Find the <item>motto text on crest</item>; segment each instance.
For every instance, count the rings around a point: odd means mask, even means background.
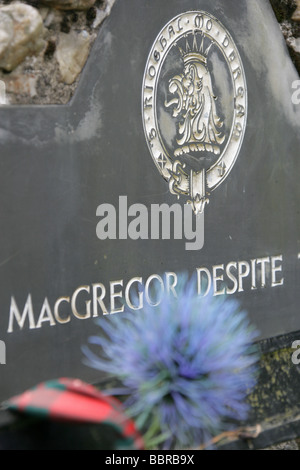
[[[230,34],[218,20],[208,13],[197,11],[184,13],[171,20],[159,33],[149,54],[143,81],[142,107],[144,130],[151,155],[160,173],[169,184],[170,191],[178,197],[184,197],[191,204],[196,214],[203,212],[211,194],[224,180],[231,170],[239,154],[245,133],[247,114],[247,90],[244,70],[238,50]]]

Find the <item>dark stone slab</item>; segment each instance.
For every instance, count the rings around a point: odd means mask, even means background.
[[[40,381],[61,376],[75,376],[88,381],[98,381],[99,375],[84,365],[81,349],[95,329],[94,318],[79,319],[72,313],[70,304],[64,299],[59,305],[59,322],[53,309],[59,298],[71,298],[77,291],[77,317],[81,317],[97,314],[93,300],[93,284],[103,284],[107,290],[104,302],[108,312],[113,310],[109,295],[110,289],[125,291],[128,281],[137,277],[146,281],[154,273],[166,279],[165,273],[196,272],[197,268],[207,268],[215,278],[223,276],[225,285],[242,304],[264,339],[300,330],[299,303],[299,147],[299,129],[300,107],[291,103],[292,84],[298,77],[288,53],[274,14],[266,0],[222,0],[196,2],[192,0],[153,1],[128,0],[117,2],[101,30],[83,74],[78,91],[68,106],[45,106],[4,107],[0,108],[0,184],[1,192],[0,215],[0,296],[1,300],[0,339],[6,343],[6,365],[0,365],[1,382],[0,399],[20,392]],[[209,196],[210,204],[205,207],[205,236],[203,249],[196,251],[186,250],[186,240],[99,240],[96,234],[98,206],[107,202],[118,208],[119,196],[128,196],[128,206],[139,202],[149,209],[152,204],[173,204],[178,201],[155,166],[145,138],[141,102],[144,74],[149,54],[160,32],[173,18],[193,10],[202,10],[215,17],[229,33],[240,57],[247,85],[247,121],[243,120],[241,145],[231,170]],[[220,46],[216,45],[214,60],[210,61],[212,85],[218,92],[218,109],[226,121],[227,138],[235,122],[233,108],[234,84],[227,95],[217,70],[218,62],[228,82],[235,84]],[[27,315],[23,327],[10,312],[15,304],[22,315],[25,303],[30,310],[30,298],[34,319]],[[236,285],[226,273],[226,267],[236,278],[238,266],[241,271],[240,285]],[[161,109],[167,86],[167,82],[158,89]],[[243,278],[246,268],[255,268],[255,280],[249,275]],[[179,73],[178,62],[169,57],[169,66]],[[222,282],[215,279],[216,291],[222,290]],[[169,81],[167,66],[165,61],[162,70]],[[100,296],[101,287],[94,287],[95,297]],[[159,127],[163,126],[163,114],[160,110]],[[182,205],[189,197],[181,197],[178,203]],[[116,296],[115,310],[122,305]],[[109,283],[122,280],[123,286]],[[98,314],[103,315],[99,304]]]

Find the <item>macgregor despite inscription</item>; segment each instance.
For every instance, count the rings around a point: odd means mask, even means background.
[[[32,297],[29,293],[22,310],[14,297],[11,297],[9,316],[8,333],[13,333],[16,327],[22,330],[26,327],[30,329],[39,329],[47,325],[52,327],[58,324],[65,324],[70,322],[72,318],[79,320],[84,320],[97,317],[101,315],[110,315],[124,312],[125,308],[133,310],[142,310],[145,302],[155,307],[159,305],[165,293],[170,293],[176,297],[177,274],[173,272],[166,272],[162,275],[154,274],[145,279],[139,276],[134,277],[127,282],[123,279],[109,282],[109,286],[105,286],[101,281],[90,285],[80,286],[70,295],[59,297],[51,307],[47,296],[44,300],[39,312],[34,311]],[[210,267],[203,266],[195,269],[195,279],[197,283],[198,295],[206,297],[211,289],[214,296],[229,295],[262,289],[279,287],[284,285],[283,267],[283,255],[277,255],[243,261],[231,261],[226,264],[215,265]],[[156,298],[153,293],[153,287],[156,287]]]

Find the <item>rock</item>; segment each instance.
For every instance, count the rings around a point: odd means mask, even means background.
[[[10,75],[0,68],[0,106],[1,104],[1,80],[7,83],[7,91],[6,96],[9,104],[14,105],[28,104],[32,105],[67,104],[76,90],[78,83],[76,79],[70,84],[73,79],[72,75],[76,74],[84,65],[85,59],[96,37],[102,21],[109,15],[115,0],[97,0],[90,10],[73,10],[66,11],[50,6],[49,0],[16,0],[34,6],[39,12],[44,24],[44,35],[45,45],[40,54],[26,57]],[[60,33],[74,34],[78,35],[81,31],[85,31],[82,36],[87,38],[86,45],[78,57],[71,60],[72,65],[68,68],[68,62],[65,51],[63,56],[56,51],[61,38]],[[5,21],[0,21],[0,50],[5,42],[7,48],[10,43],[12,27],[6,14]],[[0,7],[6,5],[15,5],[7,0],[0,0]],[[54,3],[62,5],[62,0],[50,0]],[[57,57],[62,57],[59,65]],[[61,41],[62,48],[65,41]],[[90,37],[86,37],[87,32]],[[35,76],[34,80],[31,74]],[[79,56],[83,55],[83,59]],[[24,83],[20,82],[24,79]]]
[[[293,38],[288,42],[290,43],[288,43],[291,48],[296,52],[294,53],[300,54],[300,38]]]
[[[291,58],[295,66],[300,74],[300,60],[299,45],[300,29],[299,25],[300,19],[300,0],[270,0],[272,6],[275,14],[280,25],[283,35],[286,41]]]
[[[88,9],[94,5],[96,1],[97,0],[42,0],[42,3],[48,6],[54,7],[54,8],[62,10],[84,10]]]
[[[295,21],[300,22],[300,0],[297,0],[297,8],[294,13],[292,17],[292,20]]]
[[[96,18],[94,22],[93,27],[96,28],[100,25],[107,16],[110,15],[111,11],[112,8],[115,2],[115,0],[107,0],[104,9],[97,9],[96,16]]]
[[[8,76],[5,81],[6,87],[6,92],[16,94],[24,94],[32,97],[36,96],[37,92],[36,93],[37,76],[34,74],[30,74],[22,74],[14,76],[15,75]]]
[[[83,31],[79,34],[72,32],[68,34],[60,33],[59,40],[56,52],[56,56],[59,66],[62,79],[66,84],[71,84],[74,82],[84,66],[88,57],[92,38],[86,31]]]
[[[292,441],[288,441],[280,444],[274,445],[264,449],[262,450],[281,450],[279,451],[286,450],[299,450],[299,447],[296,441],[294,440]]]
[[[6,85],[4,81],[0,80],[0,105],[4,105],[8,104],[8,101],[6,95]]]
[[[23,61],[26,56],[36,54],[44,47],[43,35],[44,31],[42,18],[37,10],[31,6],[20,3],[17,3],[0,7],[0,67],[8,72],[13,70],[19,64]]]

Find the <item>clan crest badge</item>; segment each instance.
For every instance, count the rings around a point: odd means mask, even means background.
[[[170,192],[179,198],[184,197],[186,201],[191,204],[195,213],[203,213],[213,191],[221,184],[231,171],[239,154],[244,136],[247,118],[247,90],[244,70],[238,50],[230,34],[220,22],[210,14],[198,10],[181,14],[170,21],[159,33],[149,54],[144,75],[142,97],[142,112],[145,135],[151,155],[160,173],[169,184]]]

